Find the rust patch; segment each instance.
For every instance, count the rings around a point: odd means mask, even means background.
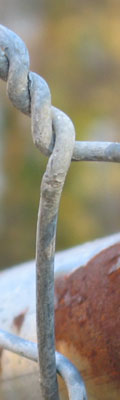
[[[97,382],[101,384],[106,378],[106,382],[111,382],[115,381],[120,389],[120,268],[118,268],[120,260],[120,242],[106,249],[90,260],[86,267],[81,267],[68,276],[60,278],[56,281],[55,290],[57,301],[57,306],[55,312],[56,336],[56,343],[61,341],[66,342],[67,346],[73,345],[77,352],[79,360],[82,357],[88,360],[91,371],[91,378],[97,378]],[[87,375],[87,370],[85,374]]]
[[[22,326],[27,312],[28,312],[28,308],[25,309],[25,310],[21,312],[18,316],[14,317],[13,321],[13,325],[14,325],[18,332],[20,332]]]
[[[2,372],[2,360],[3,348],[0,347],[0,375]]]

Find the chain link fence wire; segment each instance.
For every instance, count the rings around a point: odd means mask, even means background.
[[[64,379],[68,389],[69,399],[86,400],[87,396],[85,386],[82,378],[76,368],[63,356],[55,351],[54,324],[54,262],[57,222],[60,200],[65,180],[71,161],[93,161],[120,162],[120,144],[108,142],[79,142],[75,141],[75,131],[74,126],[69,117],[60,110],[51,105],[51,94],[48,86],[45,80],[40,76],[33,72],[29,71],[29,56],[28,51],[23,41],[14,33],[0,24],[0,78],[7,82],[7,94],[15,107],[25,114],[31,117],[31,127],[33,142],[40,152],[49,157],[47,167],[42,180],[38,215],[36,245],[36,279],[37,289],[36,300],[37,338],[38,344],[26,341],[4,331],[0,331],[0,346],[23,356],[39,362],[40,386],[40,395],[43,400],[59,400],[59,394],[57,382],[56,370]]]

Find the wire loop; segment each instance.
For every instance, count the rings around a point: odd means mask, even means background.
[[[54,262],[57,220],[60,200],[61,195],[67,172],[69,168],[73,153],[75,141],[75,130],[72,122],[68,116],[61,111],[51,105],[51,96],[49,88],[45,80],[38,75],[29,71],[29,56],[27,48],[21,39],[14,33],[0,24],[0,77],[7,82],[7,89],[8,95],[14,106],[27,115],[31,116],[33,142],[43,154],[50,156],[48,162],[46,170],[42,180],[39,210],[38,216],[36,246],[37,292],[37,325],[38,353],[40,380],[40,395],[43,400],[59,400],[59,396],[56,375],[56,366],[54,342]],[[77,379],[76,384],[73,378],[74,385],[70,385],[72,377],[75,373],[75,368],[69,369],[69,364],[67,360],[64,363],[64,380],[67,376],[67,385],[69,389],[69,398],[72,400],[74,395],[80,400],[86,400],[85,394],[85,390],[82,377],[78,385],[78,372],[76,373]],[[62,375],[62,368],[61,363],[65,359],[59,355],[59,363]]]

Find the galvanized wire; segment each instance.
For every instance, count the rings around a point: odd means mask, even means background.
[[[55,134],[56,134],[52,128],[52,114],[54,115],[55,110],[54,106],[51,110],[51,96],[49,88],[44,79],[35,73],[29,71],[29,56],[28,51],[23,41],[14,33],[0,24],[0,78],[7,81],[7,93],[13,104],[17,108],[27,115],[31,115],[33,140],[37,147],[46,155],[50,155],[53,149],[55,140]],[[120,162],[120,143],[104,142],[75,142],[71,159],[75,161],[97,161]]]
[[[75,132],[73,124],[69,117],[61,111],[51,105],[51,96],[49,88],[45,80],[38,75],[29,71],[29,56],[28,51],[23,41],[14,33],[0,24],[0,78],[7,81],[7,93],[14,106],[31,117],[33,143],[38,147],[41,152],[49,157],[47,168],[42,180],[40,202],[37,227],[36,252],[37,282],[37,324],[38,352],[40,375],[40,389],[42,400],[58,400],[59,398],[56,375],[56,368],[54,342],[54,260],[57,219],[60,199],[65,179],[71,160],[78,161],[82,160],[103,161],[113,161],[120,162],[120,144],[116,143],[84,142],[75,142]],[[85,399],[82,379],[81,381],[81,397],[74,396],[77,399]],[[69,394],[71,400],[73,399],[73,392]],[[70,377],[68,373],[68,383],[70,384]]]
[[[3,80],[7,80],[7,92],[14,106],[26,114],[31,116],[33,141],[42,153],[50,156],[48,162],[46,170],[42,180],[40,202],[38,216],[36,246],[36,265],[37,275],[36,279],[37,287],[37,325],[38,353],[40,377],[40,395],[43,400],[58,400],[59,398],[56,374],[55,349],[54,346],[54,260],[57,219],[60,199],[65,179],[71,160],[73,152],[75,139],[75,131],[71,119],[61,111],[51,106],[51,98],[50,91],[47,84],[41,77],[34,73],[29,71],[29,57],[27,49],[21,39],[7,28],[0,26],[0,76]]]
[[[66,384],[70,400],[87,400],[87,396],[85,387],[83,381],[83,380],[80,374],[76,368],[68,359],[58,352],[57,351],[55,352],[56,366],[57,372],[64,380]],[[30,341],[28,341],[17,336],[7,332],[3,330],[0,330],[0,345],[7,350],[17,354],[21,356],[36,362],[38,362],[38,353],[37,344]]]

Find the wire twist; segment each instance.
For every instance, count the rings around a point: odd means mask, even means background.
[[[32,134],[35,145],[46,155],[51,155],[55,141],[55,134],[57,134],[54,129],[54,121],[56,118],[56,109],[51,106],[51,96],[49,88],[44,79],[35,73],[29,71],[29,56],[28,51],[23,41],[14,33],[0,24],[0,78],[7,81],[7,89],[8,95],[14,106],[27,115],[31,115],[32,125]],[[81,142],[75,141],[74,144],[73,151],[71,159],[74,161],[97,161],[120,162],[120,143],[106,142]],[[71,130],[74,129],[71,121],[69,118],[69,123],[71,126]],[[64,120],[66,117],[66,125],[68,122],[68,117],[64,115]],[[61,110],[57,110],[58,116]]]
[[[40,376],[40,391],[42,400],[58,400],[59,398],[56,375],[55,349],[54,346],[54,259],[57,219],[60,199],[66,175],[72,158],[75,141],[75,132],[73,124],[69,117],[61,111],[51,105],[51,96],[49,88],[45,80],[38,75],[29,71],[29,56],[28,51],[23,41],[14,33],[0,24],[0,78],[7,81],[7,93],[14,106],[27,115],[31,116],[32,132],[33,142],[43,154],[50,156],[48,162],[46,170],[42,180],[40,202],[38,216],[36,246],[37,287],[37,324],[38,352]],[[79,390],[79,400],[86,400],[85,390],[83,382],[80,377],[81,393]],[[69,387],[71,377],[68,377]],[[73,397],[69,394],[71,400]]]

